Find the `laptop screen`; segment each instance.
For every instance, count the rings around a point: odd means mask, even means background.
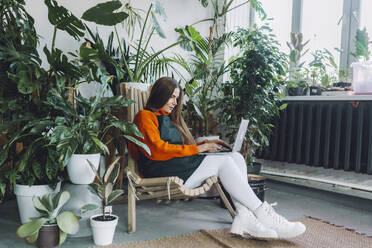
[[[243,143],[246,132],[249,122],[249,120],[243,119],[242,118],[238,132],[236,136],[236,137],[233,148],[232,152],[236,152],[240,151]]]

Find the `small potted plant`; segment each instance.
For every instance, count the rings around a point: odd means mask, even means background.
[[[306,80],[304,76],[305,73],[303,68],[304,62],[301,62],[301,58],[308,52],[308,49],[303,52],[304,47],[309,43],[309,40],[303,43],[303,33],[295,33],[291,32],[290,37],[291,41],[286,43],[290,50],[289,56],[288,54],[290,64],[289,67],[289,77],[287,83],[287,93],[291,96],[306,95],[307,91],[307,85]]]
[[[72,211],[65,211],[61,212],[62,208],[66,202],[70,199],[70,195],[68,191],[62,191],[53,197],[52,194],[47,194],[41,197],[33,197],[34,208],[40,213],[40,217],[32,218],[32,221],[21,225],[17,230],[17,235],[21,238],[26,238],[27,242],[32,243],[37,242],[37,247],[47,248],[51,248],[61,244],[66,240],[67,234],[75,234],[79,229],[79,218]]]
[[[321,95],[322,91],[322,87],[328,87],[332,82],[336,81],[337,64],[335,62],[334,57],[330,51],[326,49],[321,50],[317,50],[312,54],[314,59],[309,63],[309,77],[313,85],[310,88],[310,95]]]
[[[89,165],[96,176],[96,183],[90,184],[91,188],[90,188],[93,193],[97,194],[100,199],[102,204],[101,208],[102,210],[101,214],[90,216],[90,223],[92,228],[94,243],[97,245],[108,245],[112,243],[113,238],[116,226],[118,222],[119,217],[111,213],[111,208],[107,206],[118,197],[125,192],[120,189],[113,189],[119,173],[120,165],[118,162],[120,158],[119,156],[108,168],[105,172],[103,176],[100,176],[92,163],[88,160]],[[80,209],[82,213],[100,208],[100,206],[93,204],[87,204]],[[108,209],[109,213],[105,213]]]

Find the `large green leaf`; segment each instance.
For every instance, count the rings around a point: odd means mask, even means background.
[[[87,161],[90,167],[94,173],[96,178],[98,179],[100,183],[102,183],[101,178],[98,172],[95,167],[88,158]]]
[[[115,184],[115,182],[119,174],[120,166],[121,165],[117,162],[121,159],[120,158],[119,156],[115,161],[114,160],[106,171],[103,178],[104,178],[103,182],[106,183],[111,182],[109,183]]]
[[[84,205],[84,206],[80,208],[80,210],[82,214],[88,211],[92,211],[98,209],[99,207],[98,205],[94,204],[88,204]]]
[[[27,237],[26,238],[26,239],[28,243],[32,243],[36,242],[38,237],[39,231],[38,229],[36,232],[35,232],[31,235]]]
[[[151,155],[151,152],[148,146],[145,144],[141,142],[135,138],[131,136],[127,135],[125,135],[123,136],[137,145],[141,147],[150,155]]]
[[[67,233],[63,231],[60,229],[59,230],[59,246],[61,246],[63,244],[67,237]]]
[[[162,38],[166,38],[165,34],[164,33],[164,32],[160,26],[159,22],[158,22],[156,17],[154,13],[150,13],[152,14],[153,25],[156,30],[157,34]]]
[[[78,232],[79,228],[79,222],[78,218],[73,212],[69,211],[65,211],[63,212],[57,216],[57,224],[60,229],[64,232],[68,233],[69,234],[75,234]]]
[[[128,17],[128,14],[124,12],[114,12],[117,10],[122,6],[121,2],[119,0],[116,0],[107,2],[103,3],[100,3],[93,7],[85,11],[82,16],[82,19],[99,24],[109,26],[113,26],[120,23]]]
[[[40,211],[38,212],[46,214],[50,211],[49,210],[41,201],[39,197],[34,197],[32,200],[33,204],[37,211]]]
[[[63,30],[67,32],[73,37],[77,39],[84,36],[84,33],[85,27],[81,20],[80,20],[65,8],[63,6],[59,6],[57,2],[54,0],[45,0],[45,4],[47,5],[48,9],[48,18],[51,24],[57,27],[58,29]]]
[[[24,237],[30,236],[39,230],[42,226],[44,224],[47,222],[47,218],[38,218],[30,222],[24,224],[20,226],[17,230],[17,235],[21,238],[26,238]]]
[[[65,190],[58,193],[53,199],[54,211],[53,211],[55,216],[56,216],[63,206],[63,205],[67,203],[67,202],[70,198],[70,194],[69,192]]]
[[[113,201],[118,197],[124,193],[124,191],[120,189],[116,189],[118,190],[114,190],[109,196],[107,200],[107,204],[109,204]]]
[[[108,204],[108,199],[109,195],[113,192],[113,184],[111,183],[106,183],[108,184],[104,185],[104,205],[107,206]]]

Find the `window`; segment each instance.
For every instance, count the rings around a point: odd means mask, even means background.
[[[361,14],[360,23],[359,27],[363,29],[365,27],[366,27],[369,38],[371,42],[372,40],[372,17],[371,13],[372,7],[372,1],[370,0],[362,0],[361,3]]]
[[[267,15],[267,18],[273,18],[273,20],[269,22],[269,26],[272,28],[277,40],[279,41],[281,48],[280,46],[281,51],[287,54],[289,53],[289,49],[285,42],[290,41],[291,24],[292,12],[292,0],[262,0],[262,5]],[[257,21],[256,21],[258,25],[262,25],[264,23],[257,17]]]
[[[225,29],[226,32],[235,31],[239,28],[245,28],[245,29],[249,28],[249,12],[250,6],[249,4],[245,4],[242,3],[244,3],[248,2],[245,0],[237,0],[232,3],[231,8],[230,6],[231,11],[227,12],[226,17],[226,24]],[[225,59],[227,60],[232,56],[236,55],[239,51],[239,48],[235,48],[231,47],[226,47],[225,50]],[[238,5],[244,4],[243,5],[241,6]],[[223,79],[226,80],[226,77]],[[238,8],[233,8],[236,7]]]
[[[304,60],[308,63],[313,60],[312,52],[319,49],[321,50],[325,48],[329,50],[334,55],[336,63],[339,61],[340,53],[333,49],[336,48],[340,48],[341,44],[341,36],[342,24],[340,20],[343,14],[343,1],[337,0],[303,0],[302,29],[303,36],[305,41],[311,39],[306,48],[310,49],[308,53],[304,56]]]

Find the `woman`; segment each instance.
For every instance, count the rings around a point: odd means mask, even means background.
[[[198,155],[199,153],[218,150],[223,146],[228,146],[223,140],[206,141],[196,144],[181,115],[183,93],[181,87],[174,79],[167,77],[162,77],[155,82],[144,110],[138,112],[133,121],[144,136],[142,140],[150,149],[151,155],[147,154],[144,150],[133,143],[129,143],[129,150],[132,156],[138,160],[140,172],[146,177],[177,176],[183,179],[187,188],[194,188],[200,186],[206,179],[212,176],[218,176],[224,187],[230,195],[237,210],[237,214],[232,223],[231,232],[242,236],[246,234],[258,238],[292,238],[305,232],[306,228],[301,222],[290,222],[276,213],[272,206],[265,202],[261,202],[248,184],[246,165],[243,156],[239,153],[220,155]]]

